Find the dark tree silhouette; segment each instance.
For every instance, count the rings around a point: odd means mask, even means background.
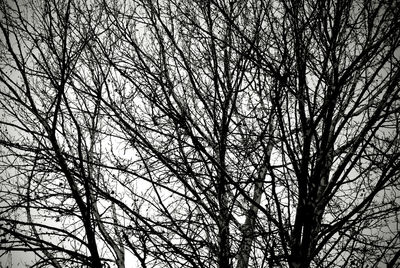
[[[296,268],[319,267],[397,267],[400,258],[399,209],[400,142],[399,137],[400,63],[400,4],[395,1],[281,1],[274,0],[226,1],[135,0],[131,1],[34,1],[1,1],[1,46],[2,56],[0,74],[1,142],[0,249],[7,251],[32,251],[36,256],[36,267],[129,267],[136,264],[142,267],[285,267]]]

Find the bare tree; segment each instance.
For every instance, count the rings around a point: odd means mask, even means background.
[[[8,250],[32,250],[42,259],[37,265],[60,267],[79,264],[95,267],[110,265],[125,267],[125,254],[135,258],[141,267],[302,267],[396,267],[400,256],[399,237],[399,86],[399,50],[400,20],[397,15],[400,5],[394,1],[199,1],[93,1],[89,3],[72,0],[31,5],[16,2],[2,5],[2,48],[5,52],[0,75],[3,119],[1,160],[3,173],[1,221],[4,240],[0,248]]]
[[[39,258],[35,266],[71,267],[80,264],[92,267],[100,267],[111,259],[120,267],[124,267],[124,251],[114,231],[114,226],[117,222],[115,211],[108,212],[107,203],[102,202],[93,185],[104,185],[98,166],[92,164],[101,158],[101,131],[103,127],[99,101],[95,99],[87,99],[74,84],[71,78],[75,70],[80,70],[83,65],[90,66],[92,32],[102,17],[99,10],[94,11],[83,2],[65,1],[20,2],[1,2],[2,19],[1,23],[3,60],[0,78],[2,86],[1,94],[2,124],[1,140],[2,148],[1,159],[3,176],[2,180],[1,211],[2,249],[6,250],[34,252]],[[97,84],[91,89],[101,91],[101,82],[91,75],[89,67],[82,75],[89,71],[87,80]]]

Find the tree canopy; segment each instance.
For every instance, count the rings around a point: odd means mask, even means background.
[[[291,0],[185,0],[65,0],[2,0],[0,4],[0,247],[4,255],[18,251],[30,252],[36,256],[27,263],[33,267],[210,267],[221,268],[280,267],[297,268],[320,267],[398,267],[400,255],[400,128],[400,3],[396,1],[350,0]]]

